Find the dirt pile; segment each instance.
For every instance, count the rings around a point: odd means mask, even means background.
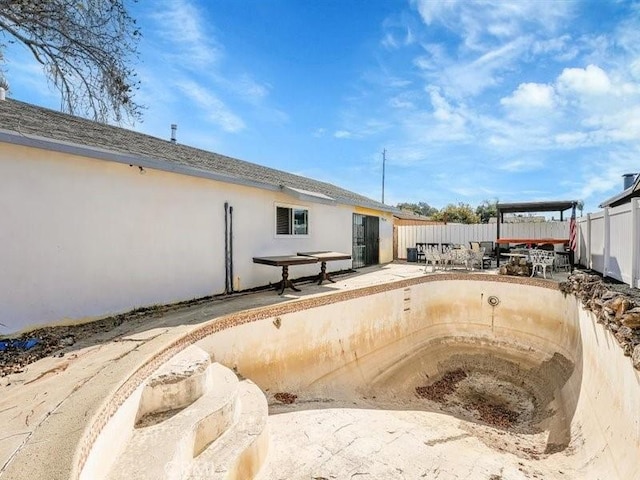
[[[635,369],[640,370],[640,291],[621,284],[610,282],[597,275],[580,271],[572,274],[567,281],[561,284],[560,288],[563,292],[574,294],[581,302],[584,308],[594,313],[598,322],[604,325],[613,334],[626,356],[632,356]]]

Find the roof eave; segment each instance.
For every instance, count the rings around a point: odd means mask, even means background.
[[[68,154],[81,156],[123,164],[132,165],[178,174],[202,178],[244,186],[252,187],[272,191],[282,191],[281,186],[265,182],[261,182],[245,178],[222,174],[153,158],[127,154],[101,148],[57,140],[30,134],[21,134],[10,130],[0,129],[0,142],[8,143],[27,147],[36,148]],[[383,208],[363,202],[359,203],[346,198],[332,199],[334,203],[352,206],[358,206],[390,212],[394,210],[394,207]],[[302,200],[318,202],[319,198],[308,195]],[[304,195],[298,195],[299,199]],[[286,192],[291,195],[292,191]]]
[[[633,185],[620,193],[610,198],[599,204],[599,208],[605,208],[622,201],[626,200],[626,197],[630,197],[637,189],[637,185]]]

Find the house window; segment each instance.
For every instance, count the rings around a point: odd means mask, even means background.
[[[277,206],[276,209],[276,235],[308,235],[308,209],[296,208]]]

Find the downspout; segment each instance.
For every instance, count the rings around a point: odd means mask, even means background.
[[[225,241],[224,239],[225,247],[224,255],[225,273],[225,287],[224,294],[229,293],[229,264],[228,260],[229,256],[228,226],[228,210],[229,206],[227,201],[224,204],[225,215],[224,220],[224,233]]]
[[[234,279],[233,272],[233,208],[231,205],[229,208],[229,288],[231,294],[234,290],[233,279]]]

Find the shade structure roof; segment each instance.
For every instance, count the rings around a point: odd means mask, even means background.
[[[563,212],[577,205],[579,201],[575,200],[567,200],[563,201],[547,201],[527,202],[505,203],[497,203],[497,211],[500,213],[513,213],[536,212],[549,212],[554,211]]]

